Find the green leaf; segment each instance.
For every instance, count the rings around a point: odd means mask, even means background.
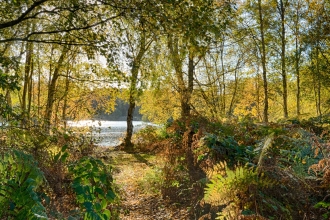
[[[93,209],[93,204],[90,202],[84,202],[83,204],[87,211],[88,212],[92,211]]]
[[[244,210],[240,213],[243,215],[251,215],[255,213],[250,210]]]
[[[59,153],[55,155],[54,160],[56,162],[57,162],[61,154],[62,153]]]
[[[322,208],[320,207],[325,208],[329,208],[330,207],[330,203],[322,201],[320,202],[319,202],[313,206],[316,208]]]
[[[84,194],[85,193],[84,190],[83,186],[79,185],[78,184],[76,188],[75,186],[75,192],[78,194]]]
[[[116,196],[112,190],[108,190],[106,197],[108,200],[113,201],[114,200]]]
[[[94,206],[96,211],[99,212],[103,209],[102,208],[101,204],[97,203],[95,203]]]
[[[109,220],[110,220],[111,216],[111,212],[109,210],[105,210],[103,213],[103,214],[106,218],[104,219]]]
[[[96,187],[98,188],[95,188],[95,192],[97,192],[99,194],[104,195],[104,191],[100,188]]]
[[[107,201],[104,199],[102,199],[101,204],[101,208],[104,209],[107,207]]]
[[[68,151],[67,153],[66,151],[61,157],[61,162],[64,163],[69,155]]]
[[[61,152],[65,152],[68,147],[68,145],[64,145],[61,150]]]

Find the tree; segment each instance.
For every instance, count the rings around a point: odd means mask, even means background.
[[[3,15],[0,21],[0,33],[3,37],[0,41],[0,43],[12,41],[16,42],[21,41],[30,41],[42,43],[74,44],[77,45],[94,45],[101,42],[96,39],[89,39],[89,41],[82,42],[84,35],[77,35],[77,32],[82,31],[87,32],[88,30],[101,31],[98,27],[118,17],[123,16],[124,9],[121,2],[112,1],[111,3],[102,0],[82,1],[70,0],[66,1],[34,0],[36,1],[26,0],[22,0],[20,1],[2,1],[0,4],[0,9],[2,9]],[[27,32],[19,32],[31,23],[35,22],[38,23],[36,28]],[[63,39],[60,40],[55,36],[59,33],[67,33],[73,36],[63,41]],[[9,29],[15,30],[8,34],[4,34]],[[131,7],[128,4],[125,9]],[[47,21],[52,21],[52,24],[51,24]]]
[[[276,1],[277,7],[277,9],[280,16],[280,23],[281,29],[280,27],[281,47],[281,73],[282,77],[283,97],[283,106],[284,118],[288,118],[288,92],[287,83],[286,62],[286,26],[286,13],[288,5],[288,1],[286,0],[278,0]]]
[[[262,7],[261,0],[258,0],[258,9],[259,19],[259,23],[261,42],[261,49],[259,46],[261,57],[262,70],[264,93],[264,106],[263,121],[266,123],[268,123],[268,84],[267,77],[266,58],[266,47],[265,42],[264,23],[263,12]]]
[[[71,0],[67,1],[31,0],[24,0],[20,1],[4,1],[0,2],[0,13],[4,15],[0,19],[0,45],[10,45],[8,50],[12,51],[11,55],[19,64],[21,55],[25,55],[24,73],[21,76],[23,81],[22,88],[22,92],[19,96],[20,100],[21,124],[24,128],[32,118],[31,113],[33,106],[35,72],[38,72],[37,88],[38,92],[37,97],[37,105],[38,111],[37,116],[41,118],[41,106],[45,106],[44,113],[44,128],[49,131],[52,121],[54,108],[58,108],[59,101],[55,107],[57,99],[58,82],[63,75],[64,70],[67,65],[68,54],[73,50],[80,48],[82,52],[87,53],[88,58],[93,58],[94,54],[108,42],[104,42],[106,31],[102,27],[110,22],[123,15],[123,12],[134,5],[129,5],[123,6],[121,1],[114,1],[110,2],[98,0],[86,1],[81,1]],[[46,68],[39,59],[48,52],[50,47],[52,53],[60,51],[60,55],[52,54],[49,60],[49,83],[47,87],[46,99],[42,100],[41,95],[42,83],[43,77],[41,72]],[[67,73],[66,78],[66,93],[68,93],[69,77]],[[15,77],[18,77],[20,70],[15,71]],[[58,58],[57,62],[53,64],[53,58]],[[9,89],[6,97],[10,97]],[[64,97],[65,102],[69,101]],[[64,115],[66,110],[62,110]],[[34,114],[34,120],[37,120]],[[17,51],[21,51],[19,55]]]
[[[133,116],[137,99],[139,92],[137,86],[139,85],[137,85],[141,63],[145,54],[147,51],[153,40],[152,36],[148,38],[147,35],[144,25],[144,21],[142,19],[140,22],[141,27],[140,28],[142,29],[140,33],[138,33],[138,39],[139,37],[138,43],[137,54],[134,54],[134,50],[133,52],[133,56],[130,74],[131,72],[129,84],[130,82],[129,89],[129,96],[128,100],[129,106],[127,116],[127,130],[126,135],[124,141],[124,145],[126,150],[131,150],[133,146],[131,140],[133,132]],[[130,39],[127,40],[130,41]]]
[[[49,131],[51,123],[51,119],[53,111],[53,108],[55,100],[56,85],[60,75],[60,71],[63,66],[65,60],[67,56],[67,54],[70,48],[68,47],[70,46],[64,46],[62,50],[59,58],[56,64],[53,72],[50,78],[50,81],[48,86],[48,90],[47,94],[48,94],[46,107],[45,111],[45,115],[44,117],[45,123],[44,128],[45,126],[46,131]]]
[[[295,47],[294,54],[294,67],[296,78],[296,114],[299,119],[301,112],[301,81],[300,76],[301,78],[300,69],[301,61],[303,49],[302,34],[302,29],[303,27],[301,23],[304,19],[306,19],[305,15],[305,11],[303,11],[304,6],[302,1],[296,1],[296,3],[290,8],[289,9],[289,13],[291,18],[290,27],[293,32],[294,38],[294,49]]]
[[[218,33],[224,30],[230,15],[231,5],[221,1],[217,2],[211,0],[205,1],[192,1],[173,2],[165,5],[168,13],[168,19],[173,23],[168,23],[166,27],[169,53],[169,57],[172,63],[176,79],[177,89],[180,96],[181,108],[181,118],[185,120],[189,118],[191,111],[191,99],[194,89],[195,68],[210,48],[211,42],[218,40]]]

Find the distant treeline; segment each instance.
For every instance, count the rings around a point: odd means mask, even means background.
[[[107,113],[103,110],[99,110],[95,116],[94,115],[94,119],[99,120],[119,121],[126,121],[127,117],[127,115],[129,104],[124,101],[120,99],[117,99],[116,102],[116,106],[115,111],[111,113]],[[135,109],[133,116],[134,117],[134,121],[140,121],[142,120],[142,116],[139,112],[140,108],[138,105]]]

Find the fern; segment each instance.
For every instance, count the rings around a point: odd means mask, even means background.
[[[209,173],[211,183],[207,184],[207,188],[205,190],[205,196],[204,198],[206,202],[216,206],[226,206],[219,214],[219,219],[236,219],[244,211],[248,208],[251,196],[252,193],[257,193],[256,189],[263,187],[267,187],[272,184],[272,183],[261,175],[253,168],[249,168],[245,166],[241,166],[237,167],[233,170],[230,170],[225,162],[219,164],[214,168],[213,172]]]
[[[264,166],[265,156],[266,158],[268,150],[272,147],[272,143],[274,139],[274,133],[271,133],[266,139],[264,144],[261,150],[260,156],[259,157],[258,166],[259,168],[263,166]]]
[[[0,162],[0,178],[1,182],[0,187],[0,217],[11,217],[15,219],[47,219],[47,215],[36,190],[44,183],[44,176],[40,169],[37,166],[37,162],[31,156],[19,151],[13,151],[5,154]]]

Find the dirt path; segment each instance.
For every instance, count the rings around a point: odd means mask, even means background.
[[[188,219],[187,214],[187,210],[174,207],[173,205],[170,205],[163,200],[159,191],[159,184],[161,184],[160,171],[159,167],[163,165],[160,157],[143,154],[129,154],[122,151],[117,151],[110,149],[106,150],[107,159],[113,164],[114,170],[114,178],[117,185],[119,186],[121,199],[121,211],[120,218],[123,220],[154,220],[158,219],[167,220],[183,220]]]

